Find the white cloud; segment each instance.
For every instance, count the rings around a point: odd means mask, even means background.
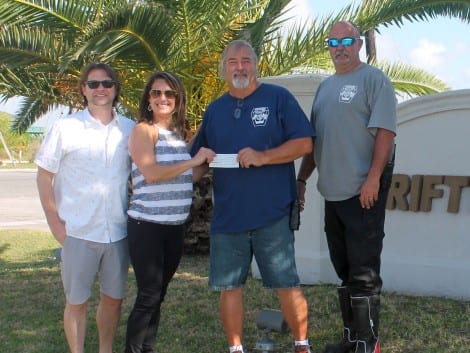
[[[291,26],[295,24],[305,23],[310,20],[314,17],[312,11],[311,5],[309,5],[308,0],[293,0],[286,6],[287,13],[282,17],[289,18],[288,26]]]
[[[452,89],[458,89],[469,88],[470,74],[470,70],[467,57],[470,51],[469,45],[464,42],[453,42],[448,46],[437,42],[433,43],[426,39],[419,40],[417,48],[411,51],[410,55],[412,65],[417,66],[433,73],[437,77],[447,83]]]
[[[392,36],[385,34],[376,34],[377,57],[379,61],[393,62],[410,63],[409,59],[403,49]]]
[[[287,8],[291,9],[288,13],[288,14],[296,16],[296,20],[304,20],[308,17],[312,17],[311,8],[309,4],[308,5],[308,0],[293,0],[288,4]]]
[[[469,86],[470,76],[470,67],[466,64],[470,51],[470,45],[463,41],[444,43],[441,41],[432,41],[427,37],[414,38],[410,35],[405,42],[402,35],[393,35],[383,31],[383,34],[377,36],[377,45],[378,59],[390,62],[398,62],[420,68],[428,72],[433,74],[454,89],[461,89]],[[416,42],[415,46],[411,45]]]
[[[460,42],[455,42],[455,47],[457,54],[464,54],[469,53],[470,49],[470,44],[462,41],[458,41]]]
[[[447,48],[443,44],[439,43],[433,43],[426,39],[420,39],[415,49],[411,50],[411,56],[410,54],[412,65],[420,67],[424,69],[432,71],[439,68],[442,64],[446,62],[446,57],[448,53]]]
[[[463,75],[464,73],[464,76],[469,80],[466,82],[470,81],[470,67],[466,67],[468,68],[464,69]]]
[[[467,32],[469,26],[452,19],[442,18],[431,22],[406,23],[402,26],[379,27],[381,34],[376,34],[377,55],[378,59],[392,63],[401,63],[421,68],[433,74],[455,89],[470,88],[470,69],[467,63],[470,56],[470,42],[459,34]],[[291,9],[288,13],[289,17],[293,17],[290,23],[301,23],[314,17],[321,17],[329,13],[334,13],[352,2],[348,0],[332,0],[324,1],[302,0],[292,0],[288,5]],[[361,59],[365,61],[365,48],[360,53]],[[458,38],[458,41],[449,40],[449,38]],[[447,29],[443,33],[442,28]]]

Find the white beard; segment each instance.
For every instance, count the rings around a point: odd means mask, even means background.
[[[244,89],[248,87],[250,82],[249,80],[250,79],[246,77],[244,78],[238,78],[232,77],[232,84],[235,88],[240,89]]]

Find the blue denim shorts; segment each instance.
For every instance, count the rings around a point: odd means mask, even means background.
[[[300,283],[296,267],[295,259],[294,236],[293,232],[289,227],[289,217],[287,216],[269,226],[255,230],[232,233],[215,233],[211,235],[210,246],[210,263],[209,286],[217,291],[236,289],[244,285],[251,267],[252,260],[254,255],[261,275],[263,286],[272,289],[284,289],[298,287]]]

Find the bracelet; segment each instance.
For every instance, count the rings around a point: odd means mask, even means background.
[[[300,182],[304,184],[305,186],[307,184],[305,180],[298,178],[297,177],[297,182]]]

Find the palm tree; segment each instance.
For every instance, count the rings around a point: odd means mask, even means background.
[[[402,27],[404,18],[410,21],[427,21],[440,16],[445,16],[454,17],[468,23],[469,22],[470,8],[468,1],[434,1],[420,0],[411,2],[402,0],[388,1],[362,0],[359,10],[365,20],[361,24],[360,28],[362,28],[365,37],[366,51],[366,58],[369,63],[375,63],[376,59],[376,53],[375,32],[377,32],[377,24],[370,23],[368,18],[370,13],[374,13],[374,17],[379,21],[374,21],[386,27],[393,24]]]
[[[442,2],[429,0],[366,0],[358,6],[352,4],[334,14],[291,27],[286,33],[282,33],[289,0],[55,0],[0,0],[0,92],[4,97],[23,96],[25,100],[13,128],[19,132],[25,131],[40,116],[60,105],[72,110],[80,107],[82,100],[76,88],[81,68],[91,61],[109,62],[118,71],[123,82],[122,103],[118,108],[128,115],[135,116],[141,90],[148,74],[156,70],[176,71],[182,78],[188,93],[189,117],[195,130],[205,106],[225,89],[223,81],[218,76],[217,66],[220,55],[227,42],[234,38],[245,38],[251,41],[260,59],[259,71],[261,76],[272,76],[297,72],[327,72],[333,69],[324,41],[332,24],[341,19],[349,19],[365,30],[373,31],[381,25],[401,25],[403,19],[418,21],[438,16],[450,16],[469,22],[468,0]],[[418,95],[433,93],[447,89],[445,84],[423,70],[399,64],[375,63],[389,75],[397,91]],[[199,234],[207,232],[207,217],[210,212],[210,197],[204,195],[204,188],[198,188],[193,206],[201,210],[196,215],[204,214],[200,226],[202,231],[188,235],[197,244],[203,243]]]
[[[26,98],[13,128],[18,131],[24,131],[41,115],[60,104],[72,110],[79,107],[82,100],[76,89],[80,69],[90,61],[103,61],[112,64],[119,72],[124,84],[122,104],[119,108],[130,115],[135,115],[141,89],[147,75],[154,70],[175,70],[182,78],[189,95],[189,117],[195,129],[206,104],[223,91],[225,85],[218,76],[217,63],[222,49],[230,39],[244,37],[251,41],[260,58],[260,76],[292,73],[294,69],[312,72],[332,69],[331,63],[323,44],[330,26],[339,19],[350,19],[366,30],[372,30],[381,25],[401,25],[404,19],[418,21],[439,16],[449,16],[468,22],[470,18],[468,0],[452,1],[406,0],[367,0],[356,6],[352,4],[332,15],[313,19],[307,24],[297,24],[284,34],[280,32],[290,0],[222,0],[218,1],[188,0],[76,0],[59,0],[47,2],[42,0],[0,0],[0,54],[2,58],[0,69],[0,93],[6,98],[19,95]],[[387,72],[398,91],[418,95],[433,93],[447,89],[445,84],[422,70],[404,65],[375,63]]]

